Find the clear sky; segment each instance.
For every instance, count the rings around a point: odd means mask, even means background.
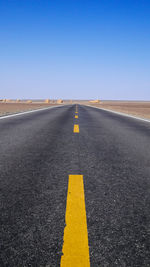
[[[101,99],[121,99],[150,100],[150,0],[144,0],[60,0],[0,0],[0,98],[42,98]]]

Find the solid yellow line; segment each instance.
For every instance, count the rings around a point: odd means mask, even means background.
[[[79,133],[79,125],[78,124],[74,124],[74,133]]]
[[[75,118],[78,119],[78,115],[75,115]]]
[[[69,175],[68,196],[67,196],[66,219],[66,226],[64,232],[64,238],[63,251],[62,249],[63,254],[61,258],[61,267],[90,267],[88,237],[87,225],[86,216],[85,201],[84,194],[83,175]]]

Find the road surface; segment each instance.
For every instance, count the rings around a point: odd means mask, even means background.
[[[150,266],[150,123],[125,117],[105,111],[85,106],[68,105],[0,120],[0,244],[1,248],[0,257],[0,266],[17,267],[53,267],[57,266],[76,267],[82,266],[101,267],[146,267]],[[69,242],[77,249],[70,264],[64,263],[71,252]],[[78,241],[83,234],[85,250],[79,249]],[[84,255],[88,258],[81,264],[76,264],[79,257]],[[76,227],[72,217],[77,215],[79,222]],[[82,195],[82,199],[77,195]]]

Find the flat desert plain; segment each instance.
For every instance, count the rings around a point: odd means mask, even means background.
[[[120,112],[124,113],[143,118],[150,119],[150,100],[149,102],[139,101],[102,101],[99,103],[91,103],[88,101],[74,101],[70,102],[68,99],[68,101],[64,101],[64,104],[74,104],[89,105],[97,107],[106,109]],[[55,103],[35,102],[30,103],[24,102],[14,103],[16,102],[0,102],[0,116],[2,116],[17,113],[36,109],[45,108],[58,105],[55,101]]]
[[[8,102],[4,103],[0,102],[0,116],[2,116],[16,113],[32,110],[36,109],[45,108],[52,106],[54,106],[57,104],[49,104],[42,102],[44,103],[20,103],[22,102],[18,103],[6,103]]]
[[[89,103],[90,105],[106,109],[111,110],[128,114],[138,117],[149,119],[150,119],[150,102],[137,101],[102,101],[101,103],[97,104],[93,104]]]

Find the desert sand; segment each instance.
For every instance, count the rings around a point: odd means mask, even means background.
[[[37,109],[44,108],[52,106],[54,106],[57,104],[42,103],[31,103],[33,102],[29,103],[30,102],[26,103],[20,102],[16,103],[6,102],[0,102],[0,116],[1,116],[17,113],[21,112],[26,111]]]
[[[112,110],[128,114],[138,117],[149,119],[150,119],[150,102],[138,101],[102,101],[101,103],[97,104],[93,104],[89,103],[90,105],[106,109],[111,110]]]

